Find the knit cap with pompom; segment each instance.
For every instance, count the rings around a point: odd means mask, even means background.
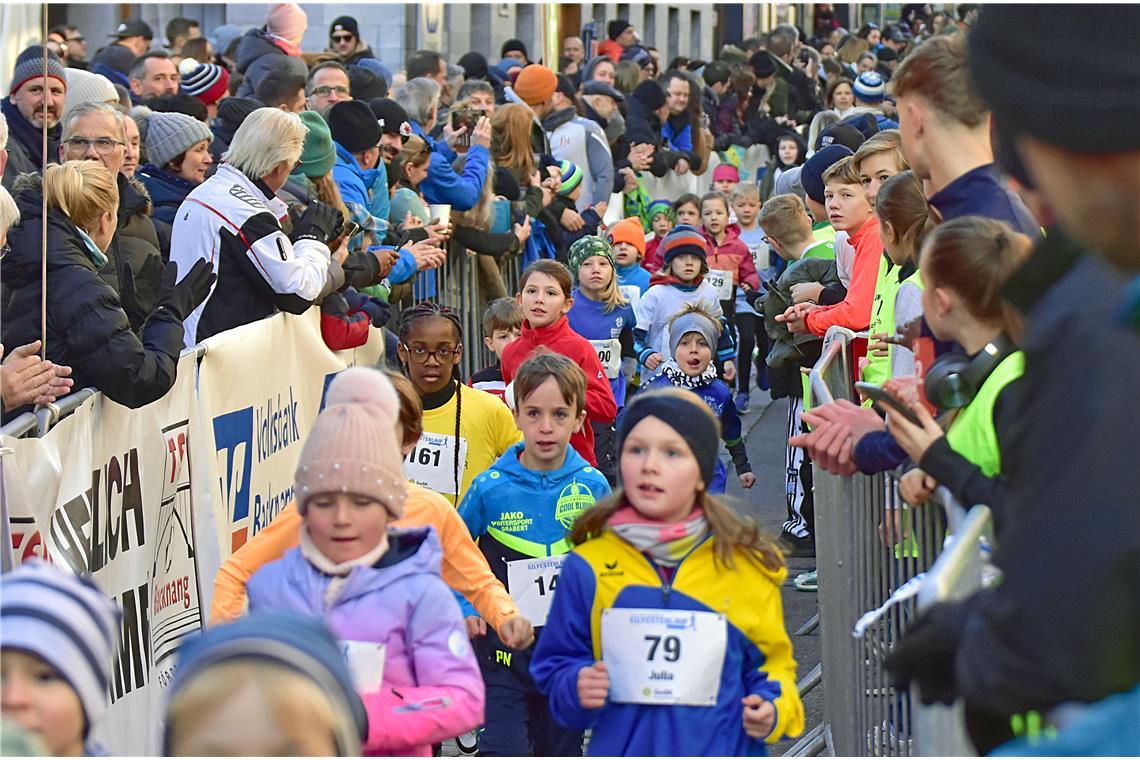
[[[341,372],[330,385],[326,397],[326,407],[318,416],[304,445],[295,474],[295,494],[299,512],[304,516],[309,501],[318,494],[339,493],[357,494],[381,502],[393,519],[402,518],[407,492],[399,441],[396,434],[399,414],[399,397],[389,380],[377,369],[354,367]]]

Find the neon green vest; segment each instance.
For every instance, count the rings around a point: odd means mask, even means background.
[[[923,285],[917,269],[904,280],[899,281],[900,268],[892,264],[885,254],[881,259],[869,326],[869,334],[881,333],[894,334],[896,329],[894,313],[897,294],[904,283],[909,282],[922,289]],[[867,355],[867,362],[861,373],[862,381],[880,385],[891,377],[891,362],[895,346],[889,343],[887,356],[881,357]]]
[[[835,260],[834,242],[820,241],[817,239],[816,243],[803,252],[801,259],[820,259]]]
[[[812,234],[815,239],[828,244],[831,251],[830,256],[815,255],[816,257],[834,259],[834,244],[836,236],[836,231],[829,221],[812,223]]]
[[[987,477],[992,477],[1001,471],[1001,456],[993,418],[994,407],[999,393],[1011,382],[1022,376],[1025,364],[1024,353],[1016,351],[1004,359],[987,378],[973,400],[960,411],[947,432],[947,442],[953,450],[980,468]]]

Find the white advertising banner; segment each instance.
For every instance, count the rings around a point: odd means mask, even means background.
[[[15,563],[37,557],[91,576],[119,604],[123,614],[118,654],[109,686],[111,709],[94,729],[94,738],[113,755],[154,755],[160,751],[164,691],[173,679],[175,652],[182,639],[207,624],[214,579],[221,561],[271,520],[291,500],[294,465],[334,374],[353,364],[374,364],[382,354],[382,333],[372,329],[369,343],[353,351],[331,353],[321,340],[317,308],[299,316],[282,314],[213,337],[202,360],[188,352],[179,361],[177,382],[161,400],[133,411],[96,394],[40,438],[3,438],[3,490]]]

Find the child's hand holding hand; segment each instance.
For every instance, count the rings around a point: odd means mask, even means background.
[[[742,699],[743,709],[743,723],[746,734],[753,739],[762,739],[770,734],[774,726],[776,715],[774,705],[770,702],[755,694],[750,694]]]
[[[662,354],[655,352],[645,360],[645,367],[649,370],[654,370],[662,363],[663,359]]]
[[[740,474],[739,479],[741,486],[746,489],[750,489],[757,482],[757,478],[753,473],[749,472],[749,473]]]
[[[932,477],[920,469],[916,468],[905,473],[899,481],[899,493],[908,504],[915,506],[922,504],[929,500],[934,491],[938,486],[938,482]]]
[[[503,621],[499,631],[500,640],[509,648],[519,650],[528,648],[535,640],[532,622],[520,615],[512,615]]]
[[[819,283],[797,283],[791,287],[791,293],[794,304],[807,303],[817,303],[824,286]]]
[[[573,208],[567,208],[562,213],[560,219],[560,224],[566,229],[572,232],[578,231],[582,229],[585,223],[581,216]]]
[[[722,374],[722,379],[727,383],[732,383],[736,377],[736,368],[735,361],[731,360],[725,362],[723,366],[724,370]]]
[[[473,615],[465,618],[465,624],[469,637],[473,638],[477,636],[485,636],[487,631],[486,623],[483,618],[477,615]]]
[[[597,709],[603,707],[606,701],[610,684],[608,675],[604,662],[598,661],[592,665],[583,668],[578,672],[577,688],[580,704],[585,709]]]
[[[598,214],[599,218],[604,217],[606,212],[608,208],[608,201],[601,201],[593,206],[594,211]]]

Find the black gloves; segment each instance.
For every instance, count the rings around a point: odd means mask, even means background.
[[[387,302],[349,288],[345,294],[349,306],[352,311],[360,311],[366,313],[369,317],[373,326],[378,328],[382,327],[387,323],[391,313],[391,307]]]
[[[158,307],[168,309],[181,323],[208,297],[211,288],[216,279],[211,262],[206,259],[199,259],[182,280],[178,281],[178,266],[173,260],[167,264],[162,275],[159,292]]]
[[[940,703],[953,704],[957,697],[955,659],[968,615],[968,602],[938,604],[930,609],[894,646],[885,663],[896,689],[908,690],[912,681],[917,681],[921,690],[922,701],[926,704]]]
[[[337,209],[313,198],[309,203],[304,213],[295,226],[292,241],[296,242],[302,239],[311,239],[321,243],[326,243],[336,235],[337,230],[343,226],[343,216]]]
[[[141,328],[158,304],[158,292],[154,285],[161,281],[164,264],[158,255],[147,256],[137,274],[129,264],[124,263],[119,275],[119,295],[120,303],[127,316],[133,331]],[[149,286],[143,292],[139,292],[138,287],[139,282]]]

